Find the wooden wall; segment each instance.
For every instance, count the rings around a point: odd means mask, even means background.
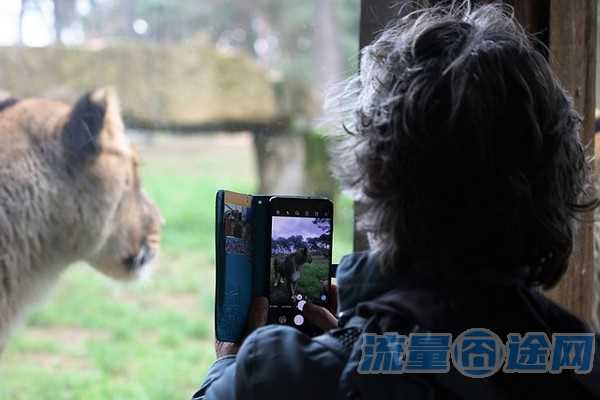
[[[552,64],[559,77],[573,97],[578,110],[584,118],[582,134],[584,141],[590,144],[588,154],[593,157],[594,145],[595,73],[596,59],[596,31],[597,27],[596,0],[572,0],[568,1],[552,0],[550,4],[549,21],[549,44]],[[579,230],[568,274],[563,278],[558,287],[549,293],[553,298],[581,317],[589,321],[592,315],[594,270],[593,250],[594,240],[592,223],[582,224]]]

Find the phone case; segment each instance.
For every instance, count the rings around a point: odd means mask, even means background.
[[[268,196],[252,196],[223,190],[219,190],[216,195],[215,243],[216,265],[215,310],[215,329],[217,341],[235,342],[242,338],[246,329],[246,323],[253,297],[265,295],[266,288],[267,248],[266,237],[268,205]]]
[[[216,195],[215,241],[216,261],[215,312],[215,329],[217,341],[237,342],[246,334],[248,316],[253,298],[259,296],[269,297],[270,254],[271,222],[269,207],[271,196],[251,195],[219,190]],[[307,324],[297,328],[307,333],[314,334],[318,331]],[[269,321],[275,323],[285,323],[276,321],[277,317],[269,312]],[[304,199],[300,197],[290,197],[290,199]],[[330,264],[329,277],[333,271]]]

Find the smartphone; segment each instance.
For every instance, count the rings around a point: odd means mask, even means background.
[[[330,300],[333,224],[333,205],[330,200],[322,198],[277,197],[269,199],[269,236],[268,255],[270,255],[267,287],[269,300],[269,323],[293,326],[310,335],[318,334],[319,330],[306,321],[303,314],[304,304],[311,303],[326,307],[330,305]]]

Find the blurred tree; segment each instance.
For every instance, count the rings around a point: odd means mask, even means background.
[[[277,253],[282,253],[294,251],[298,250],[300,248],[305,247],[310,248],[311,239],[314,246],[318,246],[322,241],[320,238],[309,238],[307,242],[302,235],[293,235],[286,238],[282,237],[279,237],[273,240],[271,244],[273,249]]]
[[[304,142],[306,155],[304,168],[305,176],[305,181],[304,190],[310,193],[326,197],[330,199],[335,199],[339,193],[339,191],[336,180],[330,175],[329,165],[330,157],[327,149],[328,143],[326,136],[319,132],[308,131],[304,133]]]
[[[305,1],[285,0],[181,0],[176,2],[169,0],[21,0],[20,30],[25,12],[39,12],[39,4],[50,1],[54,7],[55,42],[61,43],[63,30],[76,22],[80,23],[86,39],[107,38],[136,39],[159,42],[184,40],[199,34],[205,34],[222,46],[247,52],[269,67],[281,70],[284,74],[318,87],[337,79],[346,71],[356,69],[356,39],[358,32],[358,20],[359,0],[309,0]],[[135,23],[138,19],[141,25],[147,24],[147,30],[135,30]]]
[[[285,75],[319,87],[339,78],[347,71],[354,71],[356,67],[356,40],[358,34],[359,0],[310,0],[306,1],[284,0],[181,0],[176,2],[168,0],[141,0],[107,1],[87,0],[90,11],[85,15],[75,15],[82,24],[86,38],[136,38],[143,40],[160,42],[184,40],[199,34],[207,35],[221,47],[247,52],[267,67],[280,70]],[[59,5],[59,27],[71,22],[71,12],[76,9],[74,0],[52,0]],[[134,23],[138,20],[147,23],[147,32],[135,32]],[[25,2],[40,0],[21,0]]]
[[[56,44],[62,44],[62,31],[73,22],[77,15],[76,10],[76,0],[52,0],[53,12],[53,20],[55,40]],[[18,40],[19,44],[23,44],[23,24],[25,15],[29,11],[35,11],[40,12],[40,0],[21,0],[21,4],[18,25]]]
[[[320,236],[319,236],[318,240],[321,246],[326,249],[329,249],[330,247],[331,242],[332,238],[330,233],[325,233]]]
[[[125,31],[126,31],[128,36],[134,38],[138,35],[135,29],[135,24],[137,17],[137,10],[136,8],[137,4],[137,0],[124,0],[122,2],[124,10]]]
[[[314,225],[325,234],[330,234],[331,232],[331,220],[328,218],[316,218],[313,222]]]
[[[55,40],[57,44],[62,44],[62,33],[65,28],[72,22],[75,17],[76,13],[76,0],[53,0],[54,14],[54,24]]]
[[[340,80],[342,74],[341,49],[338,31],[335,4],[335,0],[321,0],[315,2],[314,12],[315,16],[314,31],[314,54],[313,58],[314,70],[314,75],[319,88],[324,88]]]
[[[32,0],[21,0],[19,16],[18,25],[18,43],[19,45],[23,45],[24,41],[23,34],[24,36],[24,29],[23,24],[26,10],[28,5],[31,1]]]
[[[57,43],[61,43],[63,30],[75,23],[81,28],[85,39],[95,44],[118,40],[135,40],[158,43],[178,42],[200,35],[210,38],[221,50],[245,52],[270,71],[285,90],[280,102],[280,112],[298,123],[294,129],[301,135],[285,134],[287,128],[264,135],[255,135],[255,145],[262,192],[302,193],[307,191],[323,193],[333,198],[336,192],[328,174],[325,141],[314,140],[309,143],[304,140],[310,120],[315,117],[315,93],[323,93],[327,86],[356,70],[360,0],[178,0],[22,0],[24,8],[27,3],[50,2],[54,4],[54,23]]]

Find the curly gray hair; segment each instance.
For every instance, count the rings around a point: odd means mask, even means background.
[[[339,93],[331,98],[328,107],[348,134],[333,147],[334,172],[344,187],[364,203],[366,210],[359,225],[375,238],[376,248],[384,266],[395,268],[412,268],[435,275],[437,279],[458,280],[469,275],[513,278],[517,275],[531,285],[550,287],[556,284],[567,268],[578,214],[596,207],[595,199],[581,200],[587,192],[589,163],[578,133],[581,120],[570,97],[561,86],[544,56],[537,50],[534,41],[514,19],[509,8],[495,4],[472,8],[469,1],[454,6],[422,9],[397,19],[371,44],[362,51],[360,74],[345,82]]]

